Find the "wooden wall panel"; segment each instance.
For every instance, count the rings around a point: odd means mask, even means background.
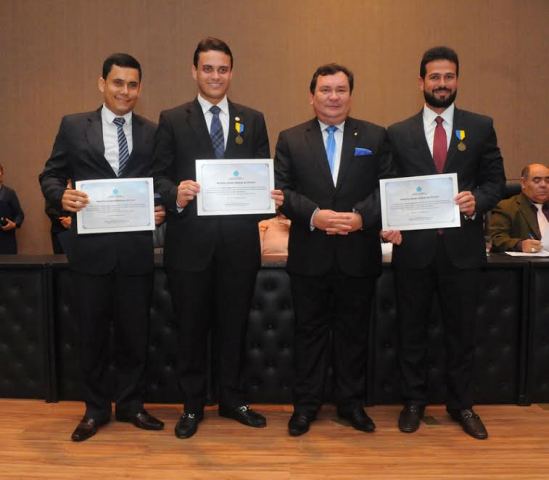
[[[102,100],[95,86],[104,57],[115,51],[126,51],[138,57],[144,69],[144,89],[137,111],[156,121],[161,110],[191,99],[196,91],[190,73],[192,52],[199,39],[210,34],[227,40],[236,58],[231,97],[265,112],[273,149],[279,130],[311,117],[307,87],[313,71],[320,63],[335,61],[348,65],[356,74],[353,115],[387,125],[417,112],[423,102],[417,86],[419,60],[424,50],[436,44],[448,44],[458,51],[462,63],[458,106],[493,116],[509,177],[517,177],[523,164],[532,160],[547,161],[546,118],[549,111],[549,98],[545,88],[549,84],[547,20],[549,16],[549,2],[542,0],[349,0],[119,0],[0,0],[0,129],[1,161],[6,169],[5,182],[17,190],[28,218],[17,236],[21,253],[49,253],[48,221],[36,178],[49,154],[62,115],[97,108]]]

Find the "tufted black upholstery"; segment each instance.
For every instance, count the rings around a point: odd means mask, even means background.
[[[49,358],[47,329],[48,295],[48,275],[40,258],[23,263],[14,256],[0,256],[0,397],[46,398],[49,386],[48,367]]]
[[[528,390],[532,396],[528,399],[532,402],[549,402],[549,260],[541,260],[532,265],[530,282],[529,341],[529,350],[528,381]]]
[[[51,256],[32,261],[24,257],[0,263],[0,395],[12,397],[37,397],[49,399],[79,399],[76,324],[72,316],[69,300],[71,284],[66,262]],[[549,401],[549,281],[549,261],[515,258],[493,254],[485,271],[477,334],[475,391],[477,403],[495,403]],[[263,267],[258,274],[254,299],[250,315],[242,380],[252,402],[290,402],[293,376],[293,310],[288,276],[281,265]],[[398,346],[397,323],[391,269],[386,264],[378,283],[369,346],[367,402],[371,404],[399,402]],[[158,259],[155,274],[154,298],[151,313],[151,328],[146,400],[153,402],[180,402],[176,379],[177,330],[163,268]],[[431,313],[429,335],[431,342],[429,357],[430,399],[434,402],[443,401],[444,353],[441,340],[440,311],[435,302]],[[210,401],[215,401],[215,366],[210,366]]]
[[[475,402],[480,403],[510,403],[518,401],[520,380],[519,373],[521,340],[523,279],[525,263],[511,261],[503,263],[491,263],[486,269],[483,275],[484,287],[478,311],[475,381]],[[400,402],[398,359],[398,328],[395,303],[392,272],[386,267],[379,281],[377,294],[375,330],[373,335],[371,369],[368,401],[375,404]],[[440,308],[435,300],[430,316],[428,333],[430,341],[428,356],[429,399],[433,403],[444,402],[445,393],[444,388],[445,365]]]

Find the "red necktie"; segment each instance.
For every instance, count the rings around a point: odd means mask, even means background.
[[[447,138],[445,130],[442,124],[444,119],[438,115],[435,120],[437,124],[435,130],[434,136],[433,151],[433,157],[436,168],[438,173],[442,173],[446,159],[447,155]]]

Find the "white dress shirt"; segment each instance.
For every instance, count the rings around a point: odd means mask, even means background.
[[[119,165],[119,149],[117,127],[113,122],[117,116],[104,105],[101,111],[102,126],[103,140],[105,152],[104,155],[114,172],[118,175]],[[133,146],[132,131],[132,112],[130,111],[122,117],[126,120],[123,127],[127,142],[129,155],[131,155]]]
[[[225,149],[226,149],[228,137],[230,120],[229,107],[227,97],[226,95],[217,105],[220,108],[219,117],[223,132]],[[214,105],[202,97],[198,93],[197,99],[202,109],[207,126],[208,132],[210,132],[213,115],[210,111],[210,108]]]

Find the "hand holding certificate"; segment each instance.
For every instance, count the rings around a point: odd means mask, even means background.
[[[85,192],[88,196],[89,202],[87,206],[77,212],[78,234],[123,232],[151,230],[155,230],[153,183],[152,178],[132,178],[130,179],[110,179],[77,181],[75,185],[76,190]]]
[[[201,187],[196,197],[197,203],[197,214],[202,216],[215,215],[256,214],[275,213],[275,200],[270,196],[274,186],[274,172],[272,159],[244,159],[224,160],[213,159],[209,160],[196,160],[196,180]]]
[[[380,191],[382,215],[382,230],[412,230],[457,227],[461,225],[459,206],[454,201],[458,193],[457,180],[457,173],[409,177],[380,180]]]

